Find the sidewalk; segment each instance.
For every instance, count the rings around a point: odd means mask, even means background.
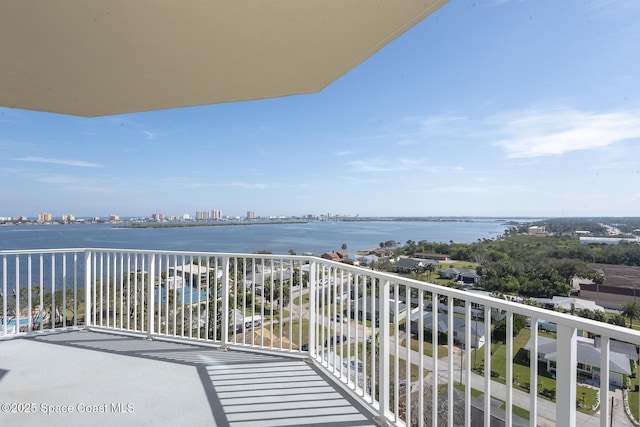
[[[555,426],[556,403],[548,400],[537,397],[538,413],[537,424],[542,427]],[[613,410],[614,416],[614,426],[633,426],[625,414],[622,398],[622,392],[618,389],[615,394],[615,401]],[[581,412],[576,412],[576,426],[592,426],[596,427],[600,425],[599,412],[593,415],[589,415]],[[530,394],[515,388],[512,391],[512,402],[516,406],[529,410],[530,404]],[[506,385],[495,381],[491,381],[491,396],[506,401]],[[485,377],[471,372],[471,387],[480,391],[484,390]],[[438,376],[448,381],[448,358],[443,358],[438,360]],[[424,368],[428,370],[433,370],[433,361],[431,357],[422,355]],[[454,361],[454,372],[458,372],[454,381],[459,381],[460,369],[460,357],[455,356]],[[410,350],[411,363],[418,364],[420,359],[420,353]],[[402,360],[406,360],[406,348],[402,347],[399,356]],[[393,336],[390,347],[390,354],[395,356],[395,346]],[[463,370],[462,380],[464,384],[468,384],[466,374]],[[399,336],[400,342],[405,338]]]

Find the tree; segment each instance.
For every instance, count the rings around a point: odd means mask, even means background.
[[[506,342],[506,318],[499,321],[494,325],[494,329],[492,333],[492,338],[497,341]],[[527,320],[525,316],[517,314],[513,315],[512,331],[514,337],[518,335],[521,330],[526,326]]]
[[[614,314],[613,316],[609,318],[607,322],[611,324],[624,327],[625,325],[626,327],[626,321],[625,317],[619,314]]]
[[[640,306],[634,301],[625,303],[622,307],[621,315],[629,319],[630,321],[630,328],[633,328],[633,320],[640,319]]]
[[[427,280],[431,282],[431,278],[432,274],[436,269],[435,265],[430,263],[429,263],[425,266],[425,270],[427,274]]]
[[[271,303],[277,302],[277,304],[281,309],[289,303],[290,297],[290,288],[288,284],[282,283],[278,280],[274,281],[271,277],[267,277],[264,281],[263,292],[263,299]]]

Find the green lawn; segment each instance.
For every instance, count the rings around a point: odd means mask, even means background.
[[[433,358],[433,344],[428,342],[424,342],[423,347],[423,354]],[[438,346],[438,358],[446,357],[448,354],[448,346]],[[411,350],[418,352],[419,350],[419,340],[413,338],[410,340]],[[401,347],[406,348],[406,339],[400,343]],[[401,352],[403,351],[401,348]]]
[[[530,330],[525,328],[515,337],[513,342],[514,362],[512,366],[513,372],[513,377],[516,387],[525,391],[529,391],[525,386],[529,384],[530,370],[524,348],[530,337]],[[491,371],[498,375],[492,379],[504,384],[506,380],[506,345],[495,342],[492,346]],[[596,403],[596,390],[590,387],[578,385],[577,394],[579,399],[584,394],[585,399],[583,404],[584,408],[579,408],[582,412],[593,413],[590,409],[592,405]],[[551,377],[545,370],[547,366],[539,365],[538,372],[538,387],[539,391],[546,389],[555,393],[556,387],[556,380]],[[484,367],[484,347],[472,353],[472,367]],[[549,398],[542,395],[540,396],[544,398]]]

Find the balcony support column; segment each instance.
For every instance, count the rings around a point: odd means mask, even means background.
[[[577,358],[577,335],[576,328],[566,325],[558,324],[557,339],[557,369],[556,367],[557,379],[556,383],[557,391],[557,404],[556,425],[561,426],[572,426],[576,425],[576,389],[577,385],[576,380]]]
[[[91,325],[92,311],[92,297],[91,299],[93,285],[91,282],[92,274],[92,270],[91,268],[93,255],[91,251],[85,249],[84,254],[84,281],[85,305],[85,323],[83,331],[88,331]]]
[[[389,345],[390,323],[390,282],[387,280],[378,280],[380,298],[378,302],[379,322],[378,338],[372,332],[372,346],[375,352],[376,338],[379,345],[378,363],[379,369],[379,375],[377,379],[379,387],[379,413],[375,420],[376,424],[381,426],[388,425],[386,413],[390,413],[390,350]],[[375,319],[375,307],[372,307],[372,319]],[[410,384],[407,384],[407,390],[410,390]],[[395,389],[398,393],[398,385],[396,384]]]
[[[229,257],[223,257],[222,262],[223,273],[222,280],[222,291],[221,324],[221,345],[220,350],[227,351],[229,344],[229,327],[230,307],[229,300],[230,296],[229,275],[229,264],[230,260]]]

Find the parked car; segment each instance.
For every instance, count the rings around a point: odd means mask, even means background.
[[[335,316],[335,320],[338,322],[347,323],[348,321],[348,317],[345,315],[340,313],[336,313]]]
[[[327,347],[330,345],[336,345],[341,343],[347,340],[347,337],[344,335],[341,336],[337,335],[332,337],[329,340],[325,341],[325,342],[324,346]]]

